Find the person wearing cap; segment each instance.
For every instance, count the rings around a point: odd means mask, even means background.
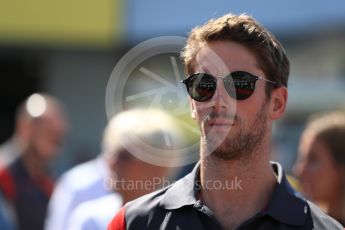
[[[289,71],[289,62],[283,47],[273,35],[253,18],[247,15],[226,14],[193,29],[190,33],[182,55],[188,77],[183,81],[190,97],[191,115],[197,122],[201,130],[200,147],[200,160],[192,172],[172,185],[159,191],[141,197],[123,206],[108,226],[108,230],[129,229],[250,229],[344,229],[339,223],[325,214],[315,205],[302,197],[290,186],[280,164],[276,162],[270,162],[271,139],[273,122],[284,116],[288,95],[287,86]]]

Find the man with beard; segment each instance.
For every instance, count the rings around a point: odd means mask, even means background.
[[[200,150],[200,161],[191,173],[167,188],[140,198],[125,205],[117,214],[109,225],[109,229],[342,229],[341,225],[323,213],[313,204],[298,195],[289,184],[279,164],[269,161],[271,143],[272,123],[283,116],[287,102],[287,84],[289,72],[289,61],[282,46],[270,32],[252,18],[244,14],[240,15],[227,14],[219,18],[210,20],[205,25],[192,29],[182,55],[189,76],[183,81],[192,100],[190,100],[192,116],[198,123],[201,131]]]

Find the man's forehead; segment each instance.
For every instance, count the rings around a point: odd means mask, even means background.
[[[215,52],[207,46],[206,46],[200,50],[196,56],[195,63],[195,72],[201,72],[210,73],[218,75],[229,73],[229,70],[227,66],[225,61]]]
[[[237,71],[246,71],[254,73],[260,76],[264,74],[258,69],[261,69],[258,64],[255,55],[249,50],[244,46],[235,42],[226,41],[224,42],[217,42],[206,44],[200,49],[196,56],[194,63],[194,72],[204,72],[209,73],[213,75],[220,76],[226,75],[230,72]]]

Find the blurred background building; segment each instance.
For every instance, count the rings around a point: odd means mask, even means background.
[[[42,91],[52,94],[64,102],[68,111],[71,128],[62,154],[57,161],[56,168],[57,174],[77,163],[92,158],[98,154],[100,147],[98,143],[107,120],[105,105],[105,94],[108,81],[114,67],[123,55],[134,46],[148,39],[166,35],[186,37],[191,28],[213,17],[217,17],[229,12],[238,13],[246,12],[257,19],[275,34],[285,47],[291,62],[291,70],[289,86],[289,100],[286,117],[277,124],[274,135],[276,145],[274,149],[276,157],[289,173],[296,156],[297,142],[306,117],[313,112],[334,109],[345,109],[345,2],[341,0],[322,1],[318,0],[312,2],[292,0],[283,2],[271,0],[261,1],[202,1],[116,0],[85,1],[79,0],[69,1],[65,0],[57,1],[32,0],[26,1],[13,0],[1,2],[0,13],[0,74],[1,78],[0,91],[1,108],[0,117],[0,143],[6,141],[11,135],[14,129],[14,118],[15,110],[19,103],[33,92]],[[158,58],[153,65],[163,67],[165,58]],[[171,71],[168,67],[164,71]]]

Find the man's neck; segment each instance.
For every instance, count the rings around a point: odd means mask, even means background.
[[[211,155],[201,160],[200,173],[200,178],[202,187],[201,196],[204,203],[213,211],[215,216],[220,222],[224,229],[233,229],[266,207],[268,203],[277,181],[269,162],[268,153],[254,153],[252,159],[238,160],[231,160],[227,161],[220,159],[215,156]]]

